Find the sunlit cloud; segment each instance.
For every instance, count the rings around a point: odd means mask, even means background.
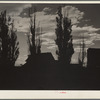
[[[78,8],[71,6],[65,6],[64,8],[63,6],[63,10],[62,13],[66,16],[71,19],[72,23],[72,24],[76,24],[80,22],[80,21],[83,17],[84,16],[84,12],[81,12]]]

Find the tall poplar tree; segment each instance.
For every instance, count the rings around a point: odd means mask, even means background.
[[[55,32],[56,34],[56,40],[55,41],[58,47],[58,51],[57,49],[56,53],[58,56],[58,60],[61,62],[68,64],[70,64],[71,60],[71,58],[74,52],[72,40],[73,40],[72,37],[71,33],[72,31],[72,25],[71,21],[67,16],[65,17],[66,16],[63,17],[62,11],[62,7],[59,7],[58,10],[58,14],[57,12],[58,16],[56,17],[57,27]]]

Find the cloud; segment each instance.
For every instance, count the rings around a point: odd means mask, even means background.
[[[29,18],[22,18],[18,16],[17,16],[15,17],[14,18],[14,25],[16,29],[17,27],[17,31],[20,32],[29,32],[30,22],[29,24],[30,20]]]
[[[20,5],[16,4],[17,5],[13,4],[16,6],[9,5],[12,7],[9,7],[8,12],[9,15],[15,16],[19,16],[22,11],[27,8],[31,7],[31,4],[18,4]]]
[[[36,15],[37,16],[36,19],[37,23],[40,22],[40,26],[42,27],[45,32],[49,32],[50,31],[51,32],[52,30],[53,32],[56,26],[56,20],[55,22],[56,15],[45,15],[45,12],[41,11],[43,12],[37,12]]]
[[[55,41],[52,39],[46,38],[42,38],[42,42],[43,40],[42,45],[50,46],[48,45],[55,45]]]
[[[78,31],[87,32],[91,33],[96,32],[100,30],[100,28],[96,28],[91,25],[92,26],[88,26],[78,27],[77,25],[73,25],[72,28],[74,31]]]
[[[97,33],[100,31],[100,28],[96,28],[92,26],[88,26],[80,27],[76,25],[75,24],[72,28],[73,32],[72,35],[73,33],[73,38],[74,50],[75,52],[72,58],[72,63],[78,63],[78,57],[80,50],[80,46],[79,46],[81,42],[81,45],[83,40],[81,39],[84,37],[85,46],[85,50],[87,53],[87,49],[92,46],[96,44],[95,43],[94,41],[100,40],[100,34]],[[87,60],[85,57],[85,62],[86,64]]]
[[[46,33],[41,35],[41,38],[48,38],[53,40],[54,41],[56,37],[56,36],[55,32],[51,31],[53,32],[46,32]]]
[[[50,46],[46,48],[50,49],[53,48],[51,49],[55,48],[54,44],[55,46],[55,41],[54,40],[56,37],[55,32],[56,24],[56,20],[55,19],[57,15],[56,14],[56,13],[52,15],[51,14],[47,15],[45,15],[45,11],[49,11],[52,9],[45,7],[47,8],[44,8],[42,12],[37,12],[37,19],[39,19],[41,23],[41,25],[42,25],[45,32],[46,33],[42,35],[42,38],[44,39],[41,39],[46,41],[43,41],[42,45],[45,45]],[[64,7],[62,12],[68,12],[69,16],[68,14],[68,17],[71,18],[72,22],[75,24],[79,23],[79,19],[80,21],[83,17],[84,13],[80,11],[76,8],[72,6],[66,6]]]
[[[84,36],[84,42],[85,40],[86,47],[88,47],[92,45],[94,45],[94,40],[98,40],[100,38],[100,34],[99,36],[97,32],[100,30],[99,28],[92,27],[94,26],[81,27],[74,25],[72,28],[73,42],[75,49],[78,44],[79,46],[81,42],[82,43],[83,40],[82,39]],[[55,41],[54,41],[56,37],[55,32],[48,32],[44,34],[42,34],[41,38],[42,36],[42,40],[44,40],[42,44],[42,45],[46,45],[49,46],[49,44],[51,49],[52,48],[54,47],[55,49],[54,44],[55,46]],[[51,44],[53,45],[52,47]]]
[[[78,45],[75,49],[74,47],[74,51],[79,53],[80,51],[80,47]],[[86,46],[85,50],[86,52],[88,48]]]
[[[54,23],[56,23],[55,20],[56,15],[46,15],[45,12],[41,11],[43,12],[37,12],[36,15],[36,27],[42,27],[43,32],[45,32],[54,31],[55,29],[56,24]],[[25,32],[29,31],[30,21],[31,20],[27,17],[23,17],[23,18],[19,16],[15,16],[14,18],[16,22],[15,24],[17,25],[15,25],[19,32],[20,31],[24,32],[27,31]],[[33,13],[32,16],[34,15]]]
[[[51,31],[55,31],[56,25],[56,20],[55,19],[57,15],[55,11],[55,14],[51,14],[51,8],[47,7],[46,7],[40,12],[37,11],[36,16],[37,28],[38,26],[38,24],[39,22],[41,27],[42,25],[43,31],[47,32]],[[79,11],[78,9],[72,6],[66,6],[62,9],[66,10],[63,12],[69,12],[69,16],[74,24],[77,23],[75,24],[79,23],[79,20],[83,18],[84,13]],[[29,28],[29,20],[28,22],[29,18],[27,17],[23,18],[19,16],[16,17],[15,15],[14,18],[15,16],[15,20],[19,21],[19,22],[23,24],[21,25],[16,25],[19,31],[24,31]],[[14,11],[11,11],[11,14],[15,14],[19,15],[24,9],[30,7],[31,5],[32,4],[28,4],[24,5],[21,5],[21,7],[17,6],[14,8]],[[25,15],[28,13],[24,12]],[[21,26],[23,27],[18,27]],[[33,17],[33,14],[32,15]]]
[[[66,6],[64,7],[63,8],[62,13],[66,16],[70,18],[73,24],[75,24],[79,23],[82,18],[83,18],[84,14],[84,12],[82,12],[79,10],[78,9],[78,8],[71,6]]]
[[[3,12],[5,8],[7,11],[7,15],[10,15],[13,20],[14,18],[14,23],[16,29],[17,27],[17,31],[22,32],[27,32],[29,28],[29,18],[24,18],[20,17],[20,13],[25,9],[31,7],[31,4],[20,4],[22,3],[18,4],[13,4],[7,3],[9,4],[3,4],[1,5],[0,3],[0,13],[2,10]]]
[[[55,45],[50,45],[52,46],[48,46],[47,49],[56,49],[58,47]]]
[[[85,44],[88,46],[91,45],[95,44],[92,42],[97,39],[98,31],[100,31],[100,28],[96,28],[92,26],[88,26],[80,27],[75,25],[72,27],[73,33],[72,31],[73,39],[73,43],[77,45],[80,45],[78,44],[82,42],[82,38],[84,37]],[[100,35],[98,36],[99,38],[100,36]]]
[[[100,34],[96,34],[95,42],[96,40],[100,40]]]
[[[51,12],[51,8],[47,7],[46,6],[43,10],[44,13],[46,14],[50,14]]]
[[[51,8],[47,7],[45,7],[42,11],[38,12],[37,10],[36,15],[36,20],[37,26],[36,24],[37,28],[39,23],[40,23],[40,25],[43,29],[44,32],[48,32],[55,31],[56,25],[56,21],[55,19],[57,15],[55,11],[55,14],[51,14],[52,12],[51,13]],[[26,8],[31,7],[31,4],[23,4],[19,6],[18,5],[16,6],[15,7],[12,11],[10,7],[9,13],[10,12],[9,14],[14,15],[17,15],[15,16],[14,17],[14,19],[18,22],[20,23],[16,23],[16,29],[17,27],[18,31],[22,31],[24,32],[29,30],[29,19],[28,17],[24,17],[18,16],[19,15],[23,12],[25,16],[26,15],[27,15],[28,12],[24,12],[22,11]],[[79,23],[78,19],[79,20],[82,19],[84,14],[76,8],[72,6],[66,6],[62,9],[65,9],[65,12],[69,12],[69,16],[71,19],[73,23]],[[35,14],[31,14],[32,16]],[[28,10],[27,8],[26,10]]]

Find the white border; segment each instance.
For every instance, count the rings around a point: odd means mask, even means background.
[[[100,99],[100,91],[63,91],[64,92],[66,93],[62,93],[62,91],[59,91],[55,90],[57,91],[45,91],[47,90],[43,91],[34,91],[36,90],[32,91],[26,90],[28,91],[17,90],[19,91],[0,91],[0,99],[61,99],[59,100],[64,99]]]
[[[76,91],[68,90],[64,91],[66,90],[62,91],[63,90],[59,91],[61,90],[48,91],[44,90],[45,91],[30,90],[31,91],[27,90],[23,91],[24,90],[8,90],[10,91],[6,90],[0,90],[0,99],[100,99],[100,91],[86,91],[88,90],[84,91]],[[50,4],[51,3],[56,4],[60,3],[75,4],[100,4],[100,1],[0,1],[0,3],[36,3],[41,4],[39,3],[44,4],[48,4],[46,3]]]
[[[52,3],[57,4],[61,3],[74,4],[98,4],[99,3],[100,5],[100,1],[0,1],[0,3],[36,3],[41,4],[39,3],[44,4],[50,3],[48,4]]]

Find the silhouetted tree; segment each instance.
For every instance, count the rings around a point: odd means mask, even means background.
[[[31,36],[29,35],[28,34],[28,39],[29,49],[30,55],[28,56],[32,56],[32,57],[37,54],[40,54],[41,52],[41,44],[40,35],[39,32],[40,30],[39,23],[36,29],[36,8],[34,8],[34,17],[33,15],[34,19],[33,20],[31,14],[32,10],[31,12],[32,8],[29,8],[29,12],[30,22],[30,32]],[[37,33],[36,34],[36,32],[37,32]]]
[[[59,17],[56,17],[57,26],[56,31],[56,37],[57,37],[55,41],[58,47],[58,51],[57,49],[56,53],[58,56],[58,60],[62,62],[65,62],[66,64],[70,64],[72,55],[73,55],[74,51],[72,41],[72,34],[71,36],[72,28],[71,30],[72,27],[71,20],[68,18],[64,16],[63,18],[62,11],[62,7],[59,7],[58,10],[58,14],[57,12],[58,16]]]
[[[36,48],[37,52],[35,53],[40,54],[41,52],[41,37],[40,39],[42,32],[42,28],[39,27],[39,25],[38,23],[37,32],[36,44]]]
[[[36,16],[35,12],[36,14],[36,9],[34,7],[34,19],[32,21],[32,16],[30,14],[31,14],[31,10],[33,9],[29,8],[29,13],[30,21],[30,34],[32,35],[31,38],[29,34],[28,36],[28,40],[29,46],[29,51],[31,56],[36,55],[36,48],[35,41],[36,27]]]
[[[29,30],[30,34],[28,34],[28,41],[29,49],[29,53],[28,57],[26,61],[28,63],[25,63],[30,65],[31,63],[31,65],[36,62],[36,58],[38,57],[37,54],[38,56],[41,52],[41,45],[40,34],[39,30],[40,32],[39,22],[37,26],[36,25],[36,9],[34,6],[34,10],[31,8],[33,7],[29,8],[29,12],[30,24],[30,32]],[[31,16],[31,15],[33,11],[33,16]]]
[[[86,56],[86,52],[85,45],[84,37],[83,35],[82,42],[81,44],[80,42],[80,50],[78,60],[79,65],[82,67],[84,66],[84,61]]]
[[[37,45],[36,47],[37,51],[36,53],[39,54],[41,53],[41,43],[40,36],[38,36]]]
[[[19,42],[17,42],[17,38],[16,31],[14,28],[14,19],[12,22],[10,17],[7,18],[6,13],[6,11],[2,12],[1,11],[0,20],[0,41],[1,39],[0,43],[1,41],[0,50],[0,64],[3,66],[7,67],[10,66],[8,67],[14,66],[16,60],[17,60],[19,53],[19,47],[18,49]]]

